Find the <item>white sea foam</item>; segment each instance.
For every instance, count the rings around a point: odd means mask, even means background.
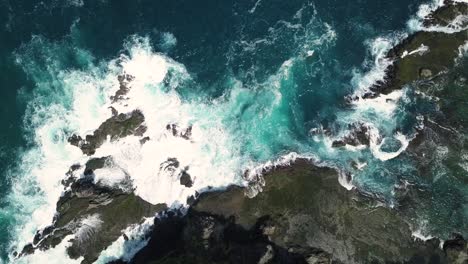
[[[103,222],[100,218],[99,214],[94,214],[88,216],[80,221],[80,225],[79,227],[75,232],[75,238],[77,242],[77,243],[81,244],[85,243],[93,236],[99,231]]]
[[[401,56],[401,58],[415,54],[421,55],[429,51],[429,47],[424,45],[425,44],[420,44],[422,45],[418,48],[414,50],[409,52],[405,50]]]
[[[15,233],[16,247],[21,248],[27,243],[31,241],[35,231],[50,225],[55,212],[56,203],[63,190],[61,181],[71,164],[86,160],[80,150],[70,145],[67,141],[67,131],[75,131],[80,134],[93,129],[101,122],[103,111],[101,106],[105,100],[98,92],[105,90],[114,83],[107,80],[98,78],[92,72],[84,73],[78,71],[70,73],[63,73],[59,75],[64,93],[69,98],[60,98],[57,102],[47,105],[43,105],[35,100],[45,100],[41,95],[37,95],[34,101],[29,105],[27,113],[27,127],[34,130],[33,134],[36,147],[23,154],[21,161],[21,175],[16,178],[10,196],[11,202],[21,204],[28,215],[24,215],[19,221]],[[35,188],[41,192],[33,197],[30,191]],[[68,100],[72,101],[69,109],[64,106]],[[54,96],[53,92],[50,96]]]
[[[53,248],[46,251],[36,250],[34,254],[25,256],[21,258],[13,260],[14,263],[21,264],[41,263],[60,264],[66,263],[69,264],[75,264],[73,263],[79,264],[83,261],[83,257],[76,259],[71,259],[66,252],[66,248],[71,245],[70,239],[71,240],[76,236],[72,235],[68,235],[70,236],[65,237],[62,242]]]
[[[150,232],[153,225],[154,219],[152,218],[147,218],[143,224],[131,226],[127,228],[123,232],[124,235],[120,237],[110,246],[101,253],[95,264],[104,264],[114,260],[121,259],[125,261],[130,261],[133,256],[142,248],[147,245],[149,238],[146,238],[146,235]]]
[[[356,187],[352,184],[352,175],[350,180],[349,178],[348,180],[348,176],[345,172],[341,171],[340,171],[339,175],[338,180],[340,184],[341,185],[346,189],[349,191]]]
[[[435,237],[428,234],[427,233],[427,227],[428,223],[426,220],[422,220],[424,221],[421,221],[416,229],[412,233],[412,237],[413,237],[422,241],[426,241],[431,239]]]
[[[441,32],[450,34],[462,31],[468,29],[468,16],[464,15],[460,15],[454,18],[448,25],[444,26],[437,25],[425,26],[424,21],[429,15],[431,13],[444,5],[444,0],[435,0],[432,2],[427,4],[423,4],[420,6],[416,16],[409,20],[407,23],[409,30],[413,32],[418,31]],[[452,2],[460,2],[467,3],[467,0],[455,0]]]
[[[386,74],[386,70],[393,62],[391,59],[387,58],[387,54],[390,49],[401,39],[406,35],[403,34],[392,35],[394,36],[383,37],[379,37],[368,43],[370,54],[373,59],[372,64],[368,66],[372,68],[366,73],[355,72],[352,81],[352,83],[355,88],[354,96],[361,97],[368,92],[370,87],[379,81],[383,81]]]
[[[404,95],[404,91],[400,90],[396,90],[388,94],[382,94],[377,97],[373,98],[367,98],[365,99],[359,98],[353,102],[353,104],[357,110],[361,112],[368,111],[373,111],[379,114],[384,118],[388,118],[392,116],[395,110],[400,99]]]
[[[242,185],[246,182],[241,176],[246,166],[256,166],[250,158],[240,153],[240,145],[234,133],[226,127],[224,118],[233,114],[230,110],[240,110],[235,105],[245,96],[254,98],[257,93],[241,87],[234,87],[228,95],[213,101],[185,101],[177,91],[179,84],[191,78],[183,66],[164,56],[153,52],[148,40],[138,38],[131,44],[127,45],[128,53],[95,71],[102,74],[74,71],[60,74],[58,80],[66,92],[55,104],[33,109],[30,118],[33,120],[38,148],[23,157],[31,167],[26,174],[38,182],[38,187],[44,192],[45,200],[42,207],[35,207],[32,219],[25,225],[19,225],[23,232],[18,233],[17,248],[32,240],[35,231],[51,224],[55,209],[55,204],[64,189],[60,182],[71,164],[79,163],[84,164],[88,158],[77,148],[69,145],[67,137],[72,131],[83,137],[91,132],[110,116],[109,105],[124,113],[139,109],[145,116],[146,135],[150,139],[142,145],[139,137],[130,136],[114,141],[107,140],[92,157],[112,156],[113,160],[107,168],[95,170],[95,181],[114,186],[130,176],[137,195],[152,203],[166,203],[170,206],[179,206],[186,203],[186,199],[196,191],[205,189],[209,186],[219,188],[235,183]],[[280,79],[288,76],[294,60],[288,60],[282,65],[277,77],[271,77],[265,94],[269,108],[279,106],[282,99]],[[108,99],[119,87],[116,76],[122,72],[136,77],[129,83],[130,90],[122,101],[113,103]],[[183,169],[190,175],[194,185],[190,189],[180,184],[180,177]],[[172,158],[177,159],[179,166],[174,169],[164,169],[164,162]],[[36,254],[27,257],[28,262],[37,263],[48,251],[40,253],[35,259]],[[83,229],[78,229],[78,235],[84,237],[91,230],[88,225],[83,225]],[[177,136],[166,125],[176,125],[179,131]],[[182,132],[191,127],[190,135],[186,138],[179,136]],[[66,101],[71,101],[71,108],[66,108],[60,104]],[[14,194],[18,197],[27,191],[20,190]],[[170,78],[163,84],[168,72],[171,72]],[[50,251],[51,256],[57,253],[55,249]],[[266,108],[263,115],[271,115]],[[23,186],[19,183],[14,186],[19,189]],[[93,223],[98,224],[97,217]]]
[[[375,129],[370,129],[370,147],[371,151],[374,156],[382,161],[384,161],[392,159],[398,156],[404,151],[405,151],[409,144],[409,141],[406,136],[398,132],[394,135],[394,138],[399,141],[401,145],[399,149],[397,151],[393,152],[385,152],[381,150],[382,145],[385,143],[386,138],[381,138],[377,130],[374,128]]]

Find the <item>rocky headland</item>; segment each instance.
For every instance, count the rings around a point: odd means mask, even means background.
[[[92,134],[82,137],[73,134],[69,139],[70,144],[80,148],[85,155],[91,156],[87,163],[72,165],[63,182],[65,191],[56,206],[57,212],[51,226],[37,232],[32,242],[17,255],[23,255],[54,247],[70,235],[75,234],[67,251],[71,258],[84,257],[83,263],[93,263],[102,251],[112,244],[129,225],[140,224],[147,217],[162,216],[156,218],[147,245],[134,256],[130,263],[399,263],[468,263],[468,244],[459,233],[444,241],[435,238],[424,241],[412,237],[411,224],[401,212],[411,210],[410,204],[428,198],[416,190],[405,190],[397,194],[399,206],[390,208],[373,197],[354,189],[349,191],[341,186],[338,179],[347,173],[304,159],[298,159],[289,165],[276,167],[263,172],[261,184],[262,191],[252,198],[247,197],[248,187],[231,186],[223,190],[209,191],[190,198],[188,211],[169,210],[165,204],[153,205],[134,194],[130,176],[126,183],[119,187],[103,185],[94,180],[94,171],[112,164],[112,157],[93,157],[97,149],[107,140],[115,140],[132,135],[141,137],[141,145],[147,141],[144,114],[138,110],[120,114],[112,108],[112,116],[101,124]],[[433,160],[430,155],[440,144],[449,148],[446,164],[462,184],[468,185],[465,175],[458,165],[468,151],[465,146],[468,111],[465,101],[468,97],[467,74],[456,67],[456,58],[468,38],[467,25],[461,25],[462,29],[452,33],[436,31],[420,31],[410,35],[388,53],[387,58],[393,61],[384,80],[373,86],[365,97],[372,98],[409,86],[417,92],[438,99],[433,101],[440,111],[422,116],[417,137],[411,141],[407,151],[420,165],[421,176],[433,177],[430,172],[424,171]],[[445,6],[432,13],[424,22],[427,27],[448,26],[458,15],[468,15],[468,4],[447,2]],[[333,143],[333,147],[370,144],[368,127],[361,124],[351,125],[349,135]],[[123,74],[119,78],[120,88],[111,99],[114,103],[125,98],[133,77]],[[190,139],[191,129],[182,130],[172,123],[166,126],[175,136]],[[193,186],[190,175],[182,171],[179,183],[187,187]],[[177,160],[172,160],[168,166],[178,166]],[[468,202],[462,196],[459,207]],[[460,230],[468,230],[467,226],[460,226]],[[123,259],[114,263],[124,263]]]

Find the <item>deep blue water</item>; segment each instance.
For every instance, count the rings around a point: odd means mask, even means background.
[[[17,233],[18,226],[27,222],[31,207],[15,203],[42,193],[35,186],[34,180],[21,183],[31,185],[22,199],[11,197],[12,189],[24,173],[20,157],[27,150],[35,147],[34,134],[34,122],[27,107],[40,96],[46,99],[37,101],[47,103],[49,94],[61,94],[61,83],[55,78],[61,73],[74,70],[90,71],[92,67],[115,58],[124,51],[124,44],[134,36],[146,37],[155,51],[160,52],[185,66],[193,79],[179,90],[185,100],[220,98],[232,89],[231,82],[235,79],[248,89],[255,91],[265,89],[284,62],[293,59],[293,78],[282,80],[281,89],[285,100],[276,117],[268,120],[252,118],[261,112],[261,106],[251,103],[239,104],[246,109],[226,116],[225,122],[235,127],[245,139],[241,146],[251,159],[261,162],[275,158],[290,151],[309,153],[344,167],[353,153],[326,154],[326,149],[311,139],[309,131],[321,126],[334,128],[351,113],[343,98],[354,91],[359,74],[372,70],[374,55],[370,53],[375,39],[382,37],[394,41],[407,30],[406,24],[424,1],[418,0],[391,1],[379,0],[284,1],[276,0],[203,1],[183,0],[139,1],[109,0],[83,1],[16,1],[0,0],[0,85],[2,89],[0,119],[0,137],[2,144],[0,148],[0,256],[6,260]],[[373,192],[391,200],[390,188],[402,177],[414,177],[414,170],[403,157],[387,161],[374,161],[366,172],[356,176],[356,183],[366,191]],[[404,128],[403,122],[410,122],[402,113],[391,127]],[[313,63],[300,61],[308,50],[315,50]],[[260,124],[264,128],[250,131],[254,124]],[[359,159],[369,158],[370,153],[361,153]],[[443,234],[445,230],[435,228],[429,230]],[[263,100],[260,94],[248,100]],[[398,147],[390,142],[389,150]],[[461,223],[455,221],[448,229]],[[63,100],[65,106],[73,103]]]

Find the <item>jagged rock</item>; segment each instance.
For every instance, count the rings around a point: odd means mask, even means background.
[[[191,209],[186,216],[174,215],[155,220],[155,226],[147,247],[141,250],[129,263],[259,263],[263,261],[267,263],[307,263],[306,257],[319,256],[326,258],[326,254],[314,248],[305,254],[299,254],[277,246],[271,242],[256,227],[247,230],[228,219],[218,216],[197,212]]]
[[[264,175],[265,183],[264,190],[252,199],[245,196],[246,189],[242,187],[232,186],[222,191],[217,191],[201,194],[191,207],[186,215],[173,214],[165,218],[155,220],[155,226],[148,245],[134,257],[131,263],[257,263],[268,260],[273,263],[430,263],[434,260],[444,264],[449,258],[439,247],[439,241],[435,239],[424,242],[413,239],[408,225],[395,210],[380,206],[357,191],[346,191],[338,182],[338,174],[334,169],[318,167],[305,160],[299,160],[290,166],[276,168]],[[460,251],[458,246],[451,246],[457,255]]]
[[[119,114],[108,119],[101,124],[98,129],[94,131],[92,135],[87,135],[85,139],[83,139],[77,135],[73,135],[68,139],[69,143],[80,148],[85,155],[93,155],[96,149],[100,147],[107,139],[109,136],[111,141],[114,140],[131,135],[135,135],[139,136],[143,135],[146,130],[146,126],[143,125],[144,117],[140,110],[135,110],[127,114]]]
[[[361,145],[365,145],[368,146],[370,141],[369,140],[369,128],[365,125],[361,123],[356,123],[358,124],[350,124],[348,128],[349,129],[349,133],[341,139],[333,141],[332,146],[333,147],[342,147],[346,145],[357,146]]]
[[[106,164],[112,161],[112,159],[110,156],[106,156],[106,157],[97,158],[93,158],[88,161],[85,166],[84,175],[87,176],[92,175],[94,172],[94,170],[104,168]]]
[[[111,99],[113,103],[118,101],[124,99],[123,96],[127,94],[130,89],[129,86],[129,84],[134,78],[135,77],[128,74],[123,74],[118,76],[119,86],[119,88],[116,92],[114,96],[111,96]]]
[[[179,130],[179,129],[178,125],[174,124],[168,124],[166,127],[167,130],[171,132],[173,136],[181,137],[188,140],[191,138],[192,130],[192,126],[188,126],[185,130]]]
[[[140,140],[140,144],[142,145],[149,141],[150,139],[150,137],[146,136],[148,137],[145,137]]]
[[[181,173],[180,180],[180,184],[185,186],[185,187],[189,188],[193,186],[193,180],[192,180],[190,175],[188,174],[186,170],[183,170]]]
[[[451,0],[445,0],[444,5],[436,10],[430,14],[425,18],[423,23],[426,27],[438,25],[441,26],[446,26],[450,24],[456,17],[460,15],[464,15],[468,14],[468,5],[461,2],[455,2]],[[465,26],[468,22],[468,21],[465,21]],[[464,25],[459,25],[462,26]]]
[[[460,48],[468,39],[468,30],[462,30],[462,31],[450,34],[442,32],[432,32],[420,31],[413,34],[405,39],[388,52],[387,57],[395,62],[386,71],[386,75],[384,81],[376,83],[369,89],[373,92],[364,96],[365,98],[378,96],[379,93],[387,94],[395,90],[401,89],[405,85],[425,79],[429,76],[421,75],[420,69],[425,69],[425,73],[431,73],[430,76],[435,76],[445,71],[454,65],[454,61],[458,54]],[[468,15],[468,3],[459,3],[447,2],[447,5],[439,9],[432,13],[425,23],[428,25],[435,25],[446,26],[451,19],[461,14]],[[428,47],[428,52],[412,56],[401,56],[406,52],[413,51],[421,47],[421,45]]]
[[[141,223],[145,217],[155,216],[153,215],[168,208],[163,204],[152,205],[134,194],[125,192],[120,189],[97,185],[88,179],[79,179],[71,185],[70,191],[67,191],[60,199],[57,204],[57,213],[54,219],[53,225],[38,233],[34,239],[35,245],[33,249],[29,247],[25,247],[21,254],[28,254],[33,253],[36,248],[45,249],[53,248],[61,242],[68,235],[75,234],[78,236],[72,240],[71,246],[67,248],[67,252],[71,258],[85,257],[82,263],[91,263],[96,260],[102,250],[106,248],[121,235],[121,231],[133,224]]]

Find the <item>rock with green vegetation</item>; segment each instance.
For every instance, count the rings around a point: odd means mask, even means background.
[[[52,226],[45,229],[38,233],[34,240],[34,246],[28,245],[22,253],[25,254],[31,253],[36,249],[42,250],[52,248],[62,242],[64,238],[70,235],[75,235],[71,242],[71,246],[67,248],[67,252],[71,258],[85,257],[82,263],[91,263],[97,259],[100,253],[115,241],[118,237],[122,235],[122,231],[128,227],[135,224],[141,224],[145,217],[153,217],[156,213],[167,209],[166,205],[162,204],[153,205],[149,203],[132,193],[128,193],[119,189],[111,188],[95,184],[92,180],[85,178],[76,181],[71,185],[69,190],[61,197],[57,204],[57,213]]]
[[[445,0],[444,5],[433,12],[426,17],[424,22],[424,26],[428,27],[433,26],[447,26],[453,22],[458,17],[468,14],[468,5],[462,2],[456,2],[449,0]],[[468,26],[468,20],[457,20],[461,23],[458,25],[462,27],[464,26]]]
[[[147,128],[144,124],[144,116],[140,110],[135,110],[126,114],[123,113],[113,116],[102,123],[97,130],[94,131],[92,135],[88,135],[83,139],[77,135],[72,135],[69,139],[70,144],[78,147],[87,155],[93,155],[98,148],[109,138],[111,141],[131,135],[142,136],[145,132]]]
[[[435,239],[425,242],[412,238],[410,227],[395,210],[390,209],[354,190],[349,192],[338,183],[338,171],[330,168],[319,167],[305,160],[299,160],[290,166],[275,168],[264,175],[265,184],[261,193],[251,199],[245,195],[247,188],[232,186],[224,190],[204,193],[199,196],[185,216],[173,214],[155,221],[155,227],[148,245],[134,257],[131,263],[446,263],[453,258],[463,258],[463,251],[459,245],[463,240],[451,247],[449,242],[444,252],[439,246],[439,240]]]
[[[465,44],[468,40],[468,29],[461,29],[468,27],[468,23],[464,23],[467,25],[460,25],[460,29],[458,32],[450,33],[431,31],[420,31],[413,34],[405,39],[399,44],[389,51],[386,57],[394,62],[387,70],[385,80],[371,87],[372,94],[367,94],[366,97],[374,97],[381,93],[386,94],[403,87],[416,81],[423,81],[428,80],[446,71],[454,65],[455,59],[459,53],[459,47]],[[445,26],[459,15],[468,16],[468,3],[459,3],[449,2],[447,5],[433,12],[425,22],[426,26]]]

